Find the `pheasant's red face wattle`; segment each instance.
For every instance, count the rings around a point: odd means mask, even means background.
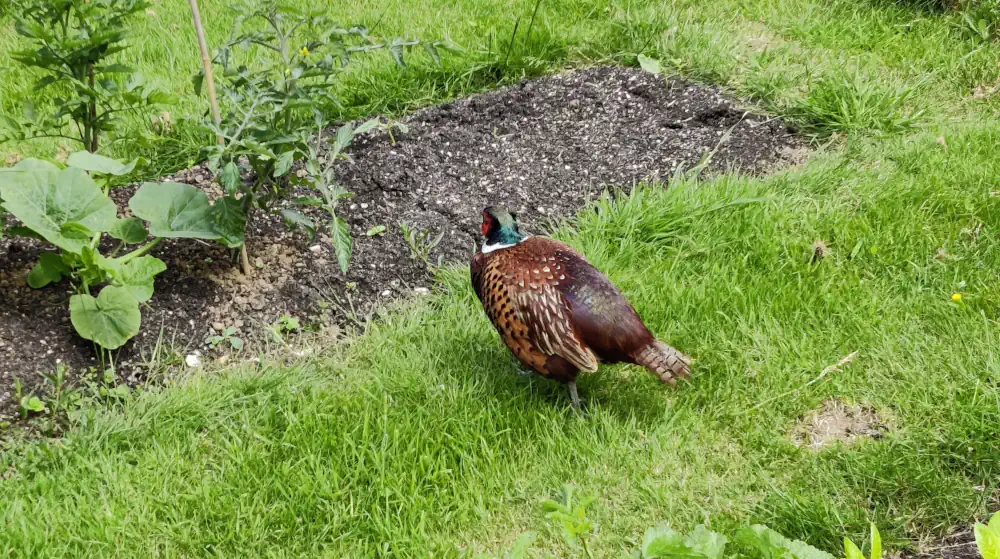
[[[491,227],[492,217],[488,213],[484,211],[483,214],[483,221],[481,227],[482,233],[484,237],[487,237]]]

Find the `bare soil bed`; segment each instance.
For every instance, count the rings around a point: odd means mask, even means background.
[[[429,255],[431,262],[465,262],[479,241],[480,209],[489,204],[504,204],[517,212],[525,230],[539,232],[549,221],[568,216],[609,188],[626,192],[641,180],[669,176],[679,165],[694,166],[708,150],[718,149],[708,172],[734,171],[757,174],[803,159],[806,149],[780,119],[752,113],[714,88],[623,68],[597,67],[547,77],[420,111],[405,119],[409,133],[375,131],[357,139],[340,171],[343,184],[357,195],[343,210],[355,237],[354,258],[346,277],[340,273],[328,236],[311,241],[302,233],[289,233],[279,216],[257,215],[248,233],[248,247],[255,270],[249,278],[231,265],[229,252],[220,245],[189,240],[165,241],[153,253],[167,263],[168,270],[156,278],[156,294],[144,309],[141,334],[116,354],[116,371],[130,384],[144,381],[144,362],[159,340],[179,357],[199,351],[205,361],[225,354],[207,347],[206,338],[228,327],[236,328],[249,353],[269,336],[268,327],[284,315],[297,317],[303,327],[320,328],[362,323],[371,310],[392,298],[429,290],[432,279],[425,262],[413,257],[399,224],[444,237]],[[27,392],[44,392],[41,372],[51,371],[60,360],[77,378],[99,365],[92,345],[75,335],[68,317],[68,287],[65,283],[39,290],[28,289],[24,279],[44,246],[35,240],[19,238],[0,240],[0,422],[15,417],[14,378],[20,378]],[[217,189],[208,170],[196,167],[163,179]],[[122,208],[135,186],[114,193]],[[365,233],[384,225],[385,233],[369,236]],[[731,129],[728,143],[719,142]]]

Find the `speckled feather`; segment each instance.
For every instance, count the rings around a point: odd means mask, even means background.
[[[631,305],[608,278],[568,245],[546,237],[530,237],[511,247],[474,255],[471,264],[472,284],[487,314],[505,343],[523,364],[544,376],[564,382],[574,381],[580,371],[595,372],[599,363],[629,362],[646,366],[665,382],[674,383],[674,377],[688,375],[687,357],[654,338]]]

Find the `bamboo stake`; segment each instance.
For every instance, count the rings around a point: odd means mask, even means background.
[[[214,77],[212,69],[212,64],[198,6],[197,0],[189,0],[190,7],[202,57],[205,79],[209,99],[214,122],[217,126],[221,126],[221,115],[217,99],[214,83]],[[245,242],[240,249],[240,257],[243,273],[248,276],[252,274]],[[217,135],[217,141],[221,146],[225,143],[222,135]]]
[[[202,57],[204,71],[206,84],[214,122],[217,126],[221,125],[221,116],[215,90],[212,63],[210,56],[198,6],[197,0],[189,0],[196,32]],[[217,140],[220,145],[224,143],[224,139],[221,135],[217,135]]]

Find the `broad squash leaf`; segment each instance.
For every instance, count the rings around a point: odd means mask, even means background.
[[[727,539],[722,535],[708,529],[702,525],[698,525],[693,532],[686,536],[670,528],[667,523],[647,530],[643,539],[640,556],[644,559],[669,558],[678,559],[722,559]]]
[[[736,539],[744,545],[757,549],[764,559],[836,559],[833,555],[818,549],[804,542],[797,540],[791,540],[764,525],[757,524],[739,530],[736,535]]]
[[[1000,512],[994,513],[988,525],[977,523],[974,528],[976,542],[980,553],[983,559],[1000,559]]]
[[[113,226],[116,219],[117,208],[84,170],[75,168],[59,170],[53,164],[29,158],[10,169],[0,171],[0,193],[5,201],[5,207],[29,228],[51,243],[66,251],[79,253],[89,240],[83,232],[94,233],[107,231]]]
[[[688,536],[686,542],[695,553],[707,559],[722,559],[727,541],[726,537],[716,532],[710,530],[700,523]]]
[[[214,228],[214,211],[206,195],[195,187],[181,183],[166,182],[162,183],[143,183],[129,202],[130,207],[136,216],[149,222],[150,233],[159,237],[169,237],[218,239],[222,236]]]
[[[99,257],[99,265],[103,267],[115,281],[115,283],[129,290],[139,303],[147,302],[152,296],[154,291],[154,277],[167,269],[166,264],[161,260],[151,256],[146,255],[123,262],[121,258],[111,259]]]
[[[140,218],[131,217],[133,218],[118,219],[109,231],[109,235],[128,244],[136,244],[141,243],[147,239],[149,234],[144,222]]]
[[[70,273],[70,269],[65,263],[61,255],[50,252],[44,252],[40,254],[39,262],[31,269],[28,275],[27,280],[28,285],[35,290],[57,282],[61,281],[64,276]]]
[[[135,159],[128,164],[124,164],[116,160],[85,151],[79,151],[71,154],[66,161],[68,166],[92,172],[108,175],[122,176],[129,173],[140,163],[140,159]]]
[[[96,298],[88,294],[73,295],[70,300],[70,312],[71,322],[81,337],[95,342],[105,349],[111,350],[119,348],[139,332],[141,321],[140,304],[126,287],[108,286],[101,290]]]

